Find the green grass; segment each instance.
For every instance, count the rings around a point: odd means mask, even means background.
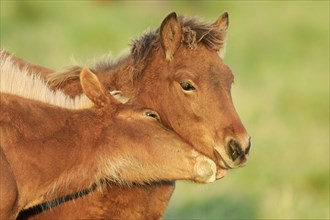
[[[198,1],[124,2],[113,1],[108,3],[79,1],[1,1],[1,46],[28,60],[56,69],[69,64],[71,56],[88,63],[93,58],[111,51],[116,55],[126,48],[131,40],[148,28],[156,28],[167,14],[172,11],[189,16],[198,16],[207,20],[214,20],[223,11],[230,11],[230,28],[228,46],[225,61],[232,69],[235,75],[235,84],[233,88],[233,98],[242,120],[252,136],[253,146],[249,162],[245,168],[230,171],[224,179],[208,185],[199,185],[179,181],[166,214],[166,219],[292,219],[329,219],[329,1]]]

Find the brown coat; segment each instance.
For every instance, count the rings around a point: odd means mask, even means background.
[[[200,154],[173,132],[163,127],[156,118],[158,114],[152,110],[137,106],[120,104],[102,86],[95,75],[86,68],[82,70],[80,79],[84,93],[95,105],[90,108],[67,109],[63,106],[67,105],[65,98],[58,106],[19,96],[19,87],[23,83],[15,80],[7,83],[4,75],[13,73],[8,73],[4,63],[1,67],[1,107],[0,111],[1,151],[1,175],[0,214],[1,219],[14,219],[22,209],[29,208],[36,204],[85,189],[104,180],[115,182],[120,185],[143,184],[151,181],[185,179],[200,182],[210,182],[215,180],[216,166],[213,161]],[[45,102],[53,94],[45,88]],[[12,83],[10,87],[16,91],[11,95],[5,85]],[[38,79],[30,77],[34,87],[38,84]],[[76,108],[70,104],[67,108]],[[17,79],[23,79],[22,75]]]
[[[224,13],[213,23],[205,23],[182,17],[177,17],[175,13],[171,13],[164,20],[159,29],[145,34],[139,39],[133,41],[130,55],[120,60],[113,66],[111,59],[94,65],[93,70],[108,90],[120,90],[124,96],[129,98],[129,102],[142,105],[156,110],[159,114],[164,125],[178,134],[198,151],[215,161],[219,169],[218,178],[223,177],[227,169],[243,166],[246,162],[250,147],[250,137],[241,122],[232,102],[230,91],[234,76],[222,60],[225,48],[228,25],[228,13]],[[95,219],[102,218],[159,219],[163,214],[169,198],[174,188],[174,184],[155,184],[147,188],[136,186],[128,188],[122,188],[114,184],[106,188],[107,196],[93,194],[77,201],[67,203],[33,218],[91,218]],[[79,73],[82,67],[74,66],[64,71],[47,76],[51,87],[55,89],[62,89],[73,97],[80,94],[82,90],[79,81]],[[86,204],[90,204],[90,208],[86,208]],[[101,210],[98,204],[102,204]]]

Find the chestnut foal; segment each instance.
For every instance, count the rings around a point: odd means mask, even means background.
[[[0,114],[1,148],[0,215],[1,219],[15,219],[20,211],[57,197],[83,190],[106,179],[119,184],[143,183],[152,181],[184,179],[204,183],[213,182],[216,177],[216,166],[213,161],[197,152],[177,135],[161,125],[158,114],[152,110],[133,105],[121,104],[111,96],[88,68],[83,68],[80,75],[81,85],[84,93],[90,101],[89,105],[83,96],[73,100],[69,99],[61,92],[53,93],[39,78],[29,76],[23,71],[12,65],[9,59],[1,60],[1,105]]]

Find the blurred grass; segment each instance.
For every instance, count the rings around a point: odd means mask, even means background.
[[[329,1],[163,1],[113,1],[109,2],[95,1],[1,1],[1,48],[5,48],[28,60],[56,69],[69,64],[72,55],[87,64],[93,58],[112,51],[116,55],[129,45],[130,40],[138,36],[148,28],[157,28],[165,16],[172,11],[189,16],[196,16],[209,20],[215,20],[222,11],[230,11],[230,28],[228,46],[225,61],[232,69],[235,75],[235,84],[233,88],[233,98],[241,118],[252,136],[253,148],[248,165],[244,168],[231,171],[224,179],[208,185],[198,185],[179,181],[166,214],[165,219],[329,219]]]

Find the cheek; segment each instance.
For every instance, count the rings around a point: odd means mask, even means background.
[[[190,123],[191,126],[194,123],[199,123],[203,122],[205,114],[207,114],[208,109],[207,104],[205,97],[198,91],[194,92],[190,94],[183,91],[182,90],[181,86],[177,83],[177,84],[172,85],[170,93],[171,93],[171,104],[166,107],[170,108],[174,108],[175,114],[179,114],[177,118],[181,121],[186,121],[182,123]]]

